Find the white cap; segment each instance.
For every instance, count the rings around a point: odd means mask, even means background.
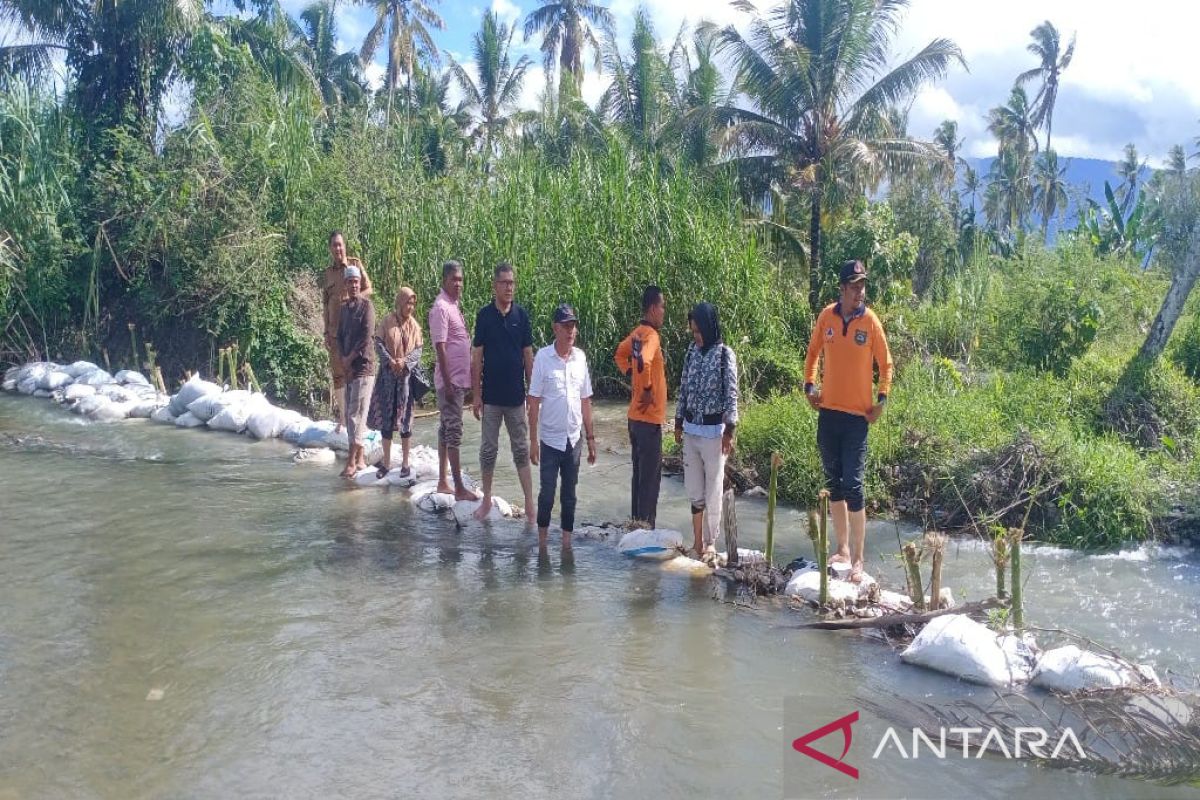
[[[349,265],[344,270],[343,275],[344,279],[357,278],[361,279],[361,271],[357,266]]]

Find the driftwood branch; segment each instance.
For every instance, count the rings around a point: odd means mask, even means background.
[[[934,618],[948,614],[970,614],[982,612],[990,609],[1006,607],[1008,603],[993,597],[985,600],[968,603],[952,608],[920,613],[899,613],[887,614],[877,617],[831,620],[824,620],[796,625],[799,629],[836,630],[897,627],[901,625],[926,623]]]

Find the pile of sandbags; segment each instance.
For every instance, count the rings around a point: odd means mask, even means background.
[[[115,377],[91,362],[78,361],[68,365],[60,365],[53,362],[34,362],[6,370],[3,389],[43,398],[52,399],[72,411],[96,421],[108,422],[133,417],[149,417],[154,410],[166,402],[140,373],[124,369]]]
[[[998,687],[1008,687],[1028,681],[1037,659],[1036,645],[1030,637],[1020,638],[1010,634],[1001,635],[964,615],[947,614],[931,620],[901,654],[901,661],[944,673],[972,683]]]

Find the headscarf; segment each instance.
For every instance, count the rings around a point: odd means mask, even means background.
[[[703,343],[700,349],[702,353],[707,354],[713,346],[722,343],[722,335],[718,312],[715,306],[707,302],[702,302],[695,305],[689,315],[689,319],[694,321],[701,335]]]
[[[420,325],[414,313],[403,318],[402,310],[410,299],[416,296],[415,290],[405,286],[400,288],[396,296],[394,310],[385,317],[380,324],[379,336],[390,356],[401,361],[417,347],[421,346],[423,339]]]

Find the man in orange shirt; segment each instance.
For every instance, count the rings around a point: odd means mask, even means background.
[[[665,317],[665,300],[660,287],[651,284],[643,293],[641,322],[619,345],[615,354],[616,367],[631,378],[631,399],[628,412],[628,426],[632,452],[631,519],[643,521],[654,528],[661,478],[662,430],[666,420],[667,386],[659,332]]]
[[[866,519],[863,488],[868,428],[882,415],[891,383],[893,364],[881,321],[865,304],[867,273],[861,261],[846,261],[840,272],[840,300],[824,308],[818,316],[807,351],[805,381],[805,391],[810,405],[818,410],[817,441],[831,499],[831,510],[838,550],[830,561],[835,564],[850,564],[852,582],[862,579]],[[873,366],[880,371],[876,397],[872,397]],[[823,360],[822,383],[817,389],[818,359]]]

